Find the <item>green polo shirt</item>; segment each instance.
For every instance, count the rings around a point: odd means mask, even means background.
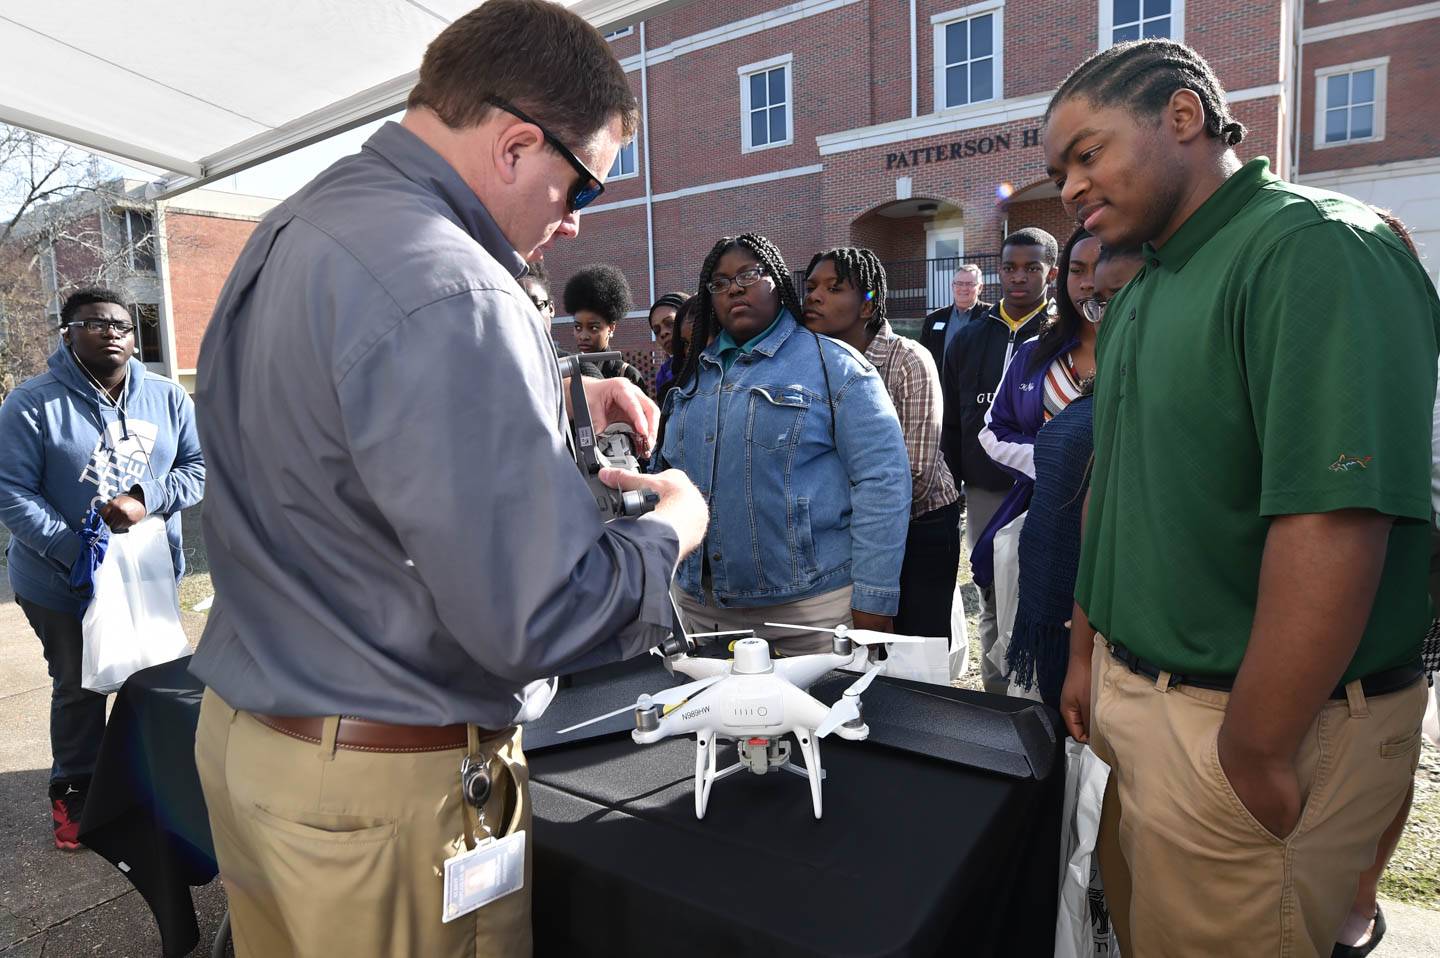
[[[1145,247],[1145,267],[1108,307],[1099,339],[1094,411],[1095,465],[1076,596],[1096,630],[1159,667],[1178,673],[1234,676],[1250,639],[1263,550],[1271,517],[1365,507],[1395,517],[1378,595],[1345,681],[1415,661],[1430,618],[1427,593],[1432,419],[1440,323],[1436,292],[1414,257],[1368,207],[1349,197],[1281,182],[1259,158],[1232,175],[1160,249]]]

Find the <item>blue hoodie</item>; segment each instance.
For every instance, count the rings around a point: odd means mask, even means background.
[[[196,429],[193,402],[179,385],[151,373],[136,359],[129,360],[130,376],[122,412],[106,401],[62,343],[48,359],[48,371],[23,383],[7,397],[0,411],[0,521],[12,532],[8,553],[9,580],[16,595],[43,607],[82,616],[88,601],[69,586],[69,570],[83,549],[78,532],[87,509],[140,486],[148,514],[164,515],[177,579],[184,569],[179,511],[202,500],[205,471]]]

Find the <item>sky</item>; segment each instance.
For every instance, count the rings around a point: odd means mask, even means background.
[[[204,189],[285,199],[339,158],[357,152],[363,143],[386,119],[380,119],[238,173],[210,182]],[[113,162],[113,166],[125,176],[145,180],[162,179],[166,174],[157,170]]]

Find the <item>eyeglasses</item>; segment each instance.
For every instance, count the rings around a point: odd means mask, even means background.
[[[96,333],[113,332],[122,337],[128,335],[134,331],[136,327],[132,322],[97,320],[85,320],[81,321],[74,321],[66,325],[70,328],[82,327],[89,332]]]
[[[596,175],[566,146],[542,125],[505,100],[495,97],[487,98],[488,103],[514,116],[523,122],[531,124],[539,128],[546,142],[559,152],[579,175],[579,179],[571,188],[567,197],[567,207],[570,212],[577,212],[597,199],[604,191],[605,187]]]
[[[536,299],[532,301],[539,311],[543,312],[552,310],[553,306],[552,301],[548,299]]]
[[[764,275],[763,270],[759,267],[751,267],[737,273],[733,278],[727,277],[720,277],[714,278],[705,285],[711,294],[719,294],[728,290],[732,283],[743,290],[759,282]]]
[[[1092,324],[1100,322],[1107,307],[1107,301],[1092,297],[1085,300],[1080,304],[1082,312],[1087,320]]]

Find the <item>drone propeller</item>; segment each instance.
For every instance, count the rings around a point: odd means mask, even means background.
[[[814,734],[822,739],[840,726],[860,717],[859,698],[877,676],[884,672],[886,667],[883,661],[870,668],[856,681],[849,686],[831,708],[827,716],[815,730]]]
[[[558,730],[558,734],[565,734],[581,728],[639,708],[647,708],[653,705],[667,706],[678,705],[700,691],[719,681],[727,675],[720,674],[695,681],[681,686],[665,689],[652,695],[642,695],[633,703],[569,727]]]
[[[754,635],[753,630],[749,629],[743,629],[741,630],[731,630],[697,633],[688,633],[690,638],[704,638],[719,637],[733,635]]]
[[[867,646],[885,644],[917,644],[927,641],[924,637],[898,635],[863,629],[852,629],[843,625],[832,628],[803,626],[771,622],[765,622],[764,626],[811,632],[828,632],[838,637],[847,637],[858,644]]]

